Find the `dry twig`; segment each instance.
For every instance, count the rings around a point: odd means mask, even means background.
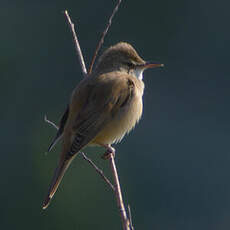
[[[73,37],[76,51],[77,51],[77,55],[79,59],[79,62],[81,66],[82,72],[84,76],[87,76],[87,71],[84,60],[80,46],[75,30],[74,25],[72,22],[67,10],[64,11],[64,12],[66,16],[68,23],[72,32]]]
[[[48,121],[46,114],[44,117],[44,121],[51,125],[58,130],[59,128],[56,124],[49,120]]]
[[[113,154],[110,154],[109,159],[111,169],[114,181],[115,190],[115,194],[117,202],[117,204],[120,214],[120,218],[121,216],[123,230],[130,230],[130,222],[127,216],[123,200],[122,196],[121,189],[119,181],[119,179]]]
[[[135,230],[134,229],[132,222],[132,218],[130,205],[128,203],[128,211],[129,215],[130,227],[131,230]]]
[[[104,179],[106,183],[110,186],[113,191],[115,191],[115,189],[113,185],[112,184],[104,174],[102,170],[98,168],[96,164],[82,152],[80,152],[84,159],[90,163],[88,164],[91,164],[98,173],[103,179],[103,181]]]
[[[120,5],[122,1],[123,0],[118,0],[118,2],[113,11],[110,17],[107,25],[101,36],[101,38],[98,43],[93,57],[88,71],[89,75],[92,72],[93,66],[95,62],[97,55],[101,47],[104,42],[104,39],[108,31],[111,26],[112,22],[112,20],[118,10]]]

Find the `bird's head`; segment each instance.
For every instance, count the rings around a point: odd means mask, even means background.
[[[109,48],[103,53],[99,59],[96,69],[96,72],[105,73],[105,72],[116,71],[124,71],[130,74],[134,74],[137,78],[142,79],[142,74],[145,69],[150,68],[161,67],[164,65],[156,62],[147,62],[142,59],[131,45],[125,42],[120,42],[115,45]]]

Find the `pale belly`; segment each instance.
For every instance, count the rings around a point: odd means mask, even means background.
[[[138,95],[140,96],[135,96],[128,104],[120,109],[119,113],[117,113],[99,134],[94,139],[90,144],[97,145],[103,145],[112,144],[121,141],[125,134],[130,132],[135,126],[141,117],[143,108],[142,99],[142,95]]]

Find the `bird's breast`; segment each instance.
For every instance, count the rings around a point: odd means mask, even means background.
[[[126,133],[129,133],[135,126],[140,119],[142,115],[143,108],[142,97],[143,95],[144,85],[142,81],[137,83],[139,84],[135,86],[134,93],[130,99],[125,105],[120,107],[119,111],[115,114],[114,115],[105,127],[96,137],[93,141],[93,144],[110,144],[118,142],[120,142]]]

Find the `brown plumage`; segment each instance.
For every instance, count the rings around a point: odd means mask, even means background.
[[[53,147],[58,139],[62,137],[63,141],[62,146],[62,150],[59,161],[58,166],[55,171],[48,193],[43,204],[43,210],[47,207],[58,187],[64,174],[71,162],[80,150],[86,146],[97,145],[109,148],[111,144],[118,142],[134,127],[141,117],[142,113],[142,97],[144,89],[144,84],[142,80],[142,73],[145,68],[163,66],[157,63],[148,63],[141,59],[132,46],[127,43],[121,42],[106,50],[102,55],[95,70],[90,76],[83,79],[77,86],[73,92],[69,105],[62,119],[60,128],[56,136],[49,149]]]

